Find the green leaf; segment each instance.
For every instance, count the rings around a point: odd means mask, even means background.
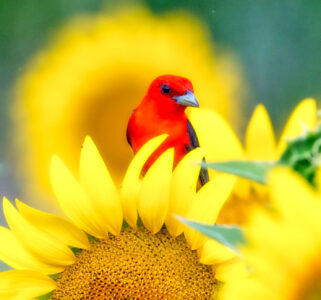
[[[79,254],[82,252],[82,249],[75,247],[73,247],[69,246],[69,247],[73,253],[73,254],[77,256]]]
[[[9,266],[2,261],[0,261],[0,272],[6,271],[11,269],[13,268]]]
[[[226,162],[206,163],[201,163],[202,168],[208,168],[223,172],[229,173],[237,176],[249,179],[262,184],[266,184],[266,176],[269,170],[274,166],[275,166],[276,162],[258,161],[224,161]]]
[[[179,216],[176,216],[177,219],[184,224],[198,231],[208,237],[215,240],[220,243],[224,245],[233,251],[237,254],[239,254],[238,246],[248,244],[244,235],[243,229],[238,226],[234,225],[209,225],[196,222],[183,218]]]
[[[284,165],[291,168],[303,176],[313,187],[317,187],[316,178],[316,173],[319,168],[320,163],[321,151],[321,125],[319,124],[315,129],[306,132],[300,136],[289,141],[287,141],[287,146],[280,159],[278,164]]]
[[[50,292],[50,293],[40,296],[35,299],[40,300],[47,300],[51,299],[51,298],[53,294],[53,292]]]

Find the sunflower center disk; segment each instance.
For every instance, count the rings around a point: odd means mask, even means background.
[[[119,236],[111,236],[107,239],[94,242],[90,250],[85,250],[78,254],[76,262],[70,266],[59,276],[56,289],[51,299],[182,299],[209,299],[213,294],[215,287],[214,273],[210,267],[199,263],[195,251],[190,250],[183,237],[173,239],[165,229],[155,235],[142,228],[137,231],[127,227]]]

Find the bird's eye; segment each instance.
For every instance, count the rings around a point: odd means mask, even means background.
[[[161,90],[164,95],[168,95],[170,92],[171,91],[169,85],[165,84],[164,83],[161,87]]]

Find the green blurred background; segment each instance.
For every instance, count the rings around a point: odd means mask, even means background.
[[[154,12],[158,14],[177,8],[187,10],[195,14],[208,25],[212,38],[216,45],[233,52],[241,62],[248,87],[247,101],[243,105],[243,110],[245,121],[249,117],[256,103],[260,102],[265,104],[273,119],[276,128],[283,126],[287,116],[297,103],[305,97],[312,97],[321,100],[321,60],[320,56],[321,42],[321,0],[284,0],[278,1],[260,0],[146,0],[139,2],[144,4]],[[85,13],[94,13],[103,10],[111,9],[123,1],[81,0],[14,0],[8,1],[0,0],[0,101],[1,105],[0,116],[0,162],[6,162],[7,143],[16,137],[9,134],[10,124],[10,119],[8,111],[11,101],[11,89],[15,80],[22,71],[27,61],[39,49],[46,45],[55,31],[74,15]],[[0,181],[0,193],[12,198],[19,195],[19,190],[10,171],[10,166],[7,162]]]

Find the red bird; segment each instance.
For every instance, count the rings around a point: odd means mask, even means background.
[[[164,75],[157,78],[151,83],[147,92],[141,102],[133,112],[129,120],[127,130],[127,139],[135,154],[149,139],[165,133],[169,135],[167,138],[151,156],[145,165],[143,172],[146,172],[153,162],[166,150],[172,147],[176,148],[175,149],[174,167],[180,161],[187,152],[200,146],[195,132],[185,113],[186,106],[199,107],[199,104],[193,93],[193,87],[191,83],[188,79],[182,77],[171,75]],[[203,185],[208,181],[208,174],[206,170],[202,169],[200,173],[200,180]]]

